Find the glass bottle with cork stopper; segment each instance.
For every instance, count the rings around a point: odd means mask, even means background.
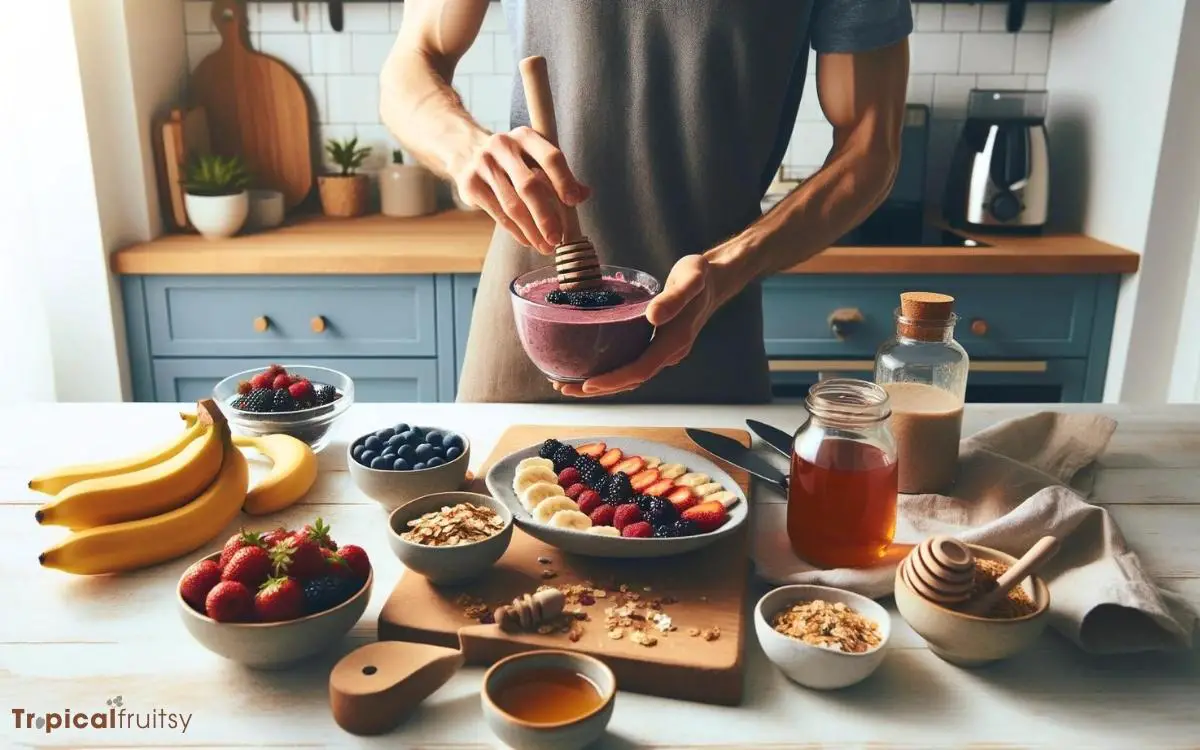
[[[957,317],[954,313],[954,297],[928,292],[906,292],[901,295],[901,303],[896,312],[896,335],[879,347],[875,362],[875,382],[887,391],[892,411],[892,429],[897,447],[899,492],[912,494],[944,492],[953,485],[957,475],[958,453],[969,366],[969,356],[953,337]]]

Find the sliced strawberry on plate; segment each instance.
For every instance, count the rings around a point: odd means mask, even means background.
[[[707,533],[715,530],[725,523],[728,518],[728,513],[720,502],[713,502],[702,503],[686,510],[682,515],[683,519],[689,520],[696,524],[700,533]]]
[[[606,444],[602,442],[596,442],[583,445],[576,448],[577,454],[589,456],[593,458],[598,458],[606,452]]]
[[[690,488],[685,486],[676,487],[666,495],[666,499],[672,503],[676,510],[680,513],[697,504],[698,500]]]
[[[611,468],[611,473],[623,472],[628,476],[632,477],[646,468],[644,458],[637,456],[629,456]]]
[[[614,466],[620,462],[623,456],[622,451],[616,448],[610,448],[599,459],[599,464],[607,470],[611,470]]]
[[[674,485],[671,479],[660,479],[643,490],[642,494],[658,497],[662,497],[670,491]]]
[[[659,474],[657,470],[653,469],[648,469],[637,473],[630,478],[631,487],[634,491],[639,493],[659,480]]]

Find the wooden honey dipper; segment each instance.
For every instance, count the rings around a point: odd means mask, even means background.
[[[573,206],[566,206],[563,215],[563,232],[562,241],[555,250],[555,267],[560,290],[571,291],[598,288],[602,282],[599,258],[593,245],[582,232],[577,211]],[[531,127],[554,146],[558,147],[558,132],[546,60],[541,56],[532,56],[522,59],[519,64]]]
[[[531,631],[541,624],[558,617],[563,611],[565,600],[564,594],[559,589],[549,588],[513,599],[512,604],[497,608],[494,614],[494,621],[506,632],[520,630]]]
[[[916,592],[932,601],[945,604],[961,603],[970,597],[974,582],[975,562],[973,552],[963,543],[948,536],[937,536],[923,541],[912,550],[903,562],[901,574]]]

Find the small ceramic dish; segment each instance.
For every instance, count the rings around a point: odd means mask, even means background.
[[[499,660],[484,675],[481,698],[485,720],[492,732],[509,747],[525,750],[577,750],[591,745],[604,734],[615,707],[616,679],[610,668],[599,659],[575,652],[544,650],[517,654]],[[510,681],[529,671],[546,669],[565,670],[582,676],[596,688],[600,697],[600,705],[576,718],[555,723],[537,723],[523,720],[507,712],[497,704],[497,697]]]
[[[404,423],[362,435],[347,445],[346,461],[352,480],[363,493],[390,510],[395,510],[406,503],[429,494],[459,490],[464,484],[470,459],[470,441],[462,434],[435,428],[421,428],[423,436],[435,432],[445,437],[455,436],[461,443],[458,453],[448,460],[442,455],[433,457],[442,462],[435,466],[416,469],[397,470],[390,468],[372,468],[356,458],[356,451],[361,457],[368,441],[374,438],[386,450],[387,441],[394,440],[399,434],[395,427],[410,427]],[[416,452],[421,445],[392,445],[393,450]],[[411,456],[410,465],[421,465],[420,461]]]
[[[388,541],[394,553],[406,568],[423,576],[436,585],[452,585],[472,580],[491,568],[507,549],[511,541],[513,529],[513,515],[505,504],[489,496],[470,492],[454,491],[427,495],[402,505],[389,515]],[[409,530],[408,522],[432,511],[465,502],[490,508],[504,521],[504,526],[495,534],[479,542],[449,546],[422,545],[402,539],[401,535]]]
[[[872,674],[884,659],[891,632],[891,620],[887,610],[870,598],[846,590],[814,585],[788,585],[774,589],[761,598],[755,608],[754,625],[759,641],[769,660],[790,679],[806,687],[817,689],[838,689],[858,683]],[[776,631],[771,622],[777,613],[798,602],[813,600],[844,604],[878,625],[881,639],[877,646],[863,653],[844,652],[809,644]]]
[[[513,481],[518,464],[524,459],[537,456],[541,444],[521,449],[499,460],[487,473],[486,484],[493,496],[504,501],[510,509],[518,527],[531,536],[563,551],[583,556],[614,558],[646,558],[671,556],[692,552],[738,532],[748,517],[747,497],[731,476],[710,460],[695,453],[659,442],[623,436],[587,436],[564,439],[562,443],[577,447],[596,442],[604,442],[606,446],[619,449],[627,456],[653,456],[662,460],[663,464],[677,463],[687,467],[687,471],[705,474],[736,496],[736,501],[728,510],[728,518],[721,527],[711,532],[676,538],[631,538],[604,536],[579,530],[555,527],[535,521],[513,490]]]
[[[1031,575],[1021,584],[1036,606],[1035,612],[1021,617],[1002,619],[965,614],[949,607],[932,602],[918,594],[904,579],[901,565],[896,570],[894,593],[897,609],[906,622],[925,640],[931,651],[944,660],[960,666],[973,667],[1007,658],[1021,652],[1038,639],[1047,624],[1046,614],[1050,603],[1049,589],[1041,578]],[[994,560],[1011,566],[1018,560],[1002,551],[968,543],[976,559]]]
[[[276,669],[289,667],[331,647],[349,632],[362,616],[368,604],[373,584],[373,569],[363,586],[345,602],[328,610],[289,621],[264,623],[241,623],[219,622],[193,609],[183,598],[177,584],[176,597],[185,627],[200,644],[217,655],[255,669]],[[203,559],[218,561],[221,553],[215,553]]]

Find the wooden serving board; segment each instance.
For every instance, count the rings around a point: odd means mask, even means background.
[[[745,601],[750,571],[747,520],[739,532],[698,551],[675,557],[639,560],[612,560],[568,555],[515,529],[509,550],[483,578],[460,587],[438,588],[416,573],[406,571],[379,613],[379,640],[405,640],[461,649],[468,664],[486,665],[513,653],[542,649],[575,650],[601,658],[614,670],[620,689],[671,698],[723,705],[739,705],[743,695],[743,654],[745,638]],[[575,643],[564,634],[506,634],[495,624],[479,624],[465,615],[459,599],[463,594],[481,599],[493,608],[544,584],[562,586],[586,582],[613,592],[623,583],[646,599],[670,597],[678,601],[662,605],[677,629],[659,637],[656,646],[646,647],[626,638],[611,640],[605,626],[605,608],[613,605],[611,596],[583,609],[591,619],[582,623],[584,635]],[[702,452],[680,428],[575,427],[520,425],[507,429],[480,470],[476,491],[486,492],[481,479],[496,461],[515,451],[551,437],[564,438],[591,435],[622,435],[653,440],[705,455],[727,471],[750,498],[749,475]],[[687,634],[691,628],[720,628],[720,637],[710,642]],[[743,430],[713,429],[750,446],[750,436]],[[542,570],[554,570],[555,578],[543,579]]]
[[[167,213],[174,228],[178,230],[188,229],[190,225],[186,210],[183,185],[189,160],[194,157],[211,153],[211,146],[205,110],[200,106],[186,110],[175,107],[161,124],[161,137],[160,188],[164,205],[169,206]]]

